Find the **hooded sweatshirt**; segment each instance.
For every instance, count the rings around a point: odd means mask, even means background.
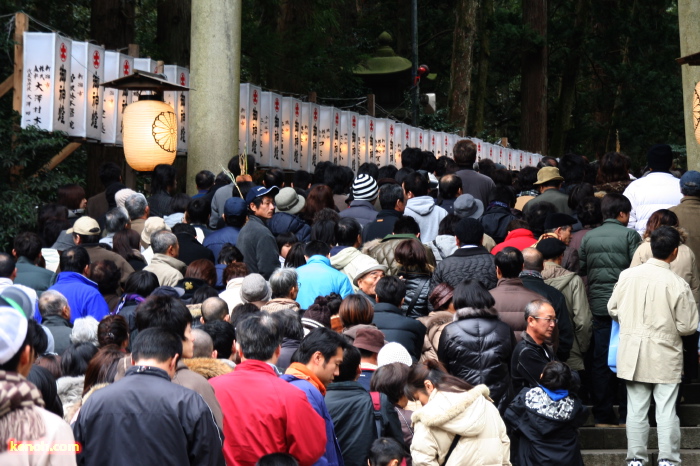
[[[435,205],[435,200],[429,196],[420,196],[409,199],[406,204],[404,215],[413,217],[419,225],[421,234],[420,239],[423,243],[428,243],[437,237],[439,225],[440,221],[448,214],[444,209]]]
[[[356,276],[366,268],[367,262],[362,259],[356,260],[364,256],[368,258],[370,257],[364,254],[354,247],[345,247],[330,258],[331,266],[345,274],[349,279],[353,287],[354,294],[358,291],[358,287],[353,284]]]

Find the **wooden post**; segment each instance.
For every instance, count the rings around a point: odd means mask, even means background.
[[[64,160],[71,154],[80,147],[82,143],[76,142],[71,142],[65,147],[48,162],[40,171],[49,171],[54,168]]]
[[[162,74],[163,72],[164,74],[164,61],[157,61],[156,64],[156,73]]]
[[[375,112],[375,96],[374,94],[370,94],[368,95],[367,96],[367,109],[368,115],[374,117],[376,116]]]
[[[317,103],[317,95],[315,91],[313,91],[309,93],[308,98],[308,102],[313,103]]]
[[[501,146],[504,147],[508,147],[508,138],[506,137],[502,137],[501,140]]]
[[[15,14],[15,25],[14,40],[15,44],[14,49],[14,82],[13,86],[14,90],[13,101],[13,109],[18,112],[21,112],[22,108],[22,81],[24,68],[23,57],[23,33],[27,31],[29,22],[28,17],[25,13],[20,12]]]

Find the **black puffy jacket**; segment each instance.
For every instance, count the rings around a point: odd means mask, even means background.
[[[373,324],[384,333],[385,339],[389,342],[396,342],[404,346],[415,362],[421,357],[426,328],[420,321],[403,316],[403,311],[393,304],[380,302],[374,305],[374,311]]]
[[[503,414],[514,394],[509,371],[513,349],[516,344],[514,334],[508,325],[500,320],[495,309],[483,309],[463,308],[456,311],[457,320],[443,328],[438,347],[438,356],[451,374],[464,380],[475,386],[481,384],[487,385],[490,391],[490,396]]]
[[[496,272],[494,262],[494,256],[487,251],[483,246],[457,249],[452,255],[442,260],[438,265],[432,277],[430,286],[431,292],[439,283],[447,283],[454,288],[465,279],[475,279],[482,283],[487,289],[491,289],[495,287],[497,282]]]
[[[401,269],[397,275],[403,280],[406,287],[405,300],[401,307],[407,317],[416,318],[428,315],[432,310],[428,298],[430,290],[430,284],[431,274],[427,273],[408,271]],[[407,311],[411,308],[410,312]]]
[[[310,226],[303,221],[300,217],[283,212],[277,212],[267,221],[267,225],[270,230],[275,236],[281,233],[285,233],[290,232],[295,234],[300,242],[306,242],[310,240],[310,234],[311,230]]]

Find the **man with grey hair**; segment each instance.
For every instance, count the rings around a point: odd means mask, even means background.
[[[526,387],[530,388],[537,387],[544,367],[549,362],[557,360],[554,350],[544,342],[550,340],[557,324],[557,319],[555,311],[551,304],[544,299],[532,300],[525,307],[524,314],[527,327],[520,342],[514,348],[511,364],[511,374],[515,393]]]
[[[151,235],[151,245],[154,255],[149,265],[142,269],[153,273],[157,276],[160,286],[175,286],[177,282],[183,279],[183,274],[186,269],[186,264],[178,260],[179,252],[179,246],[176,235],[167,230],[161,230]]]
[[[201,305],[201,313],[200,322],[204,324],[215,321],[221,321],[230,322],[230,318],[228,304],[222,299],[218,297],[209,297]]]
[[[71,313],[70,307],[67,300],[64,295],[57,291],[53,290],[48,290],[41,294],[38,303],[38,307],[42,317],[42,325],[50,331],[54,338],[54,352],[60,355],[71,345],[70,338],[73,326],[70,321]]]
[[[117,207],[108,211],[105,215],[105,226],[104,237],[99,240],[99,243],[106,244],[113,248],[113,239],[116,232],[130,227],[130,220],[125,209]]]
[[[272,299],[262,306],[261,310],[271,312],[275,312],[284,309],[291,309],[297,312],[300,310],[300,305],[295,301],[299,290],[298,275],[295,268],[287,267],[275,269],[269,280],[269,284],[272,292]]]
[[[150,213],[150,208],[145,196],[140,193],[135,193],[128,197],[125,201],[124,205],[131,221],[131,228],[141,234],[144,228],[144,224]]]

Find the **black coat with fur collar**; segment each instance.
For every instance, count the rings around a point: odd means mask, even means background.
[[[502,413],[514,396],[509,369],[513,349],[516,343],[514,335],[509,326],[500,320],[495,309],[484,309],[462,308],[455,315],[455,322],[447,325],[442,332],[438,348],[438,356],[450,373],[474,385],[485,384],[490,388],[490,395]]]

